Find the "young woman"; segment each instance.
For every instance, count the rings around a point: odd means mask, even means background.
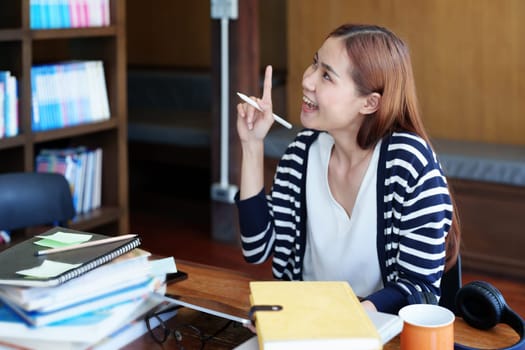
[[[263,142],[273,122],[271,95],[271,66],[266,69],[262,99],[256,99],[264,112],[260,112],[245,103],[238,105],[237,127],[242,149],[241,184],[237,202],[244,258],[251,263],[261,263],[273,256],[273,273],[276,278],[288,280],[347,280],[357,295],[362,297],[364,307],[394,314],[404,305],[412,303],[436,303],[440,295],[440,280],[445,268],[455,263],[459,246],[459,232],[446,180],[436,156],[431,147],[420,117],[410,58],[406,45],[389,30],[376,26],[347,24],[333,31],[314,55],[312,63],[305,71],[302,83],[303,92],[301,122],[304,128],[287,148],[278,165],[270,194],[264,194],[263,158],[264,154]]]

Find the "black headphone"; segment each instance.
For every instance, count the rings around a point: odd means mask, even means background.
[[[519,334],[520,340],[515,344],[503,350],[525,350],[525,341],[524,337],[525,329],[525,322],[519,315],[508,306],[500,291],[489,283],[482,281],[475,281],[467,284],[458,290],[456,297],[456,311],[458,315],[464,319],[466,323],[475,328],[483,330],[489,329],[500,323],[507,324]],[[455,343],[454,350],[476,350],[467,346]]]

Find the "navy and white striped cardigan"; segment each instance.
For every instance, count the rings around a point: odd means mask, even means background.
[[[405,304],[436,302],[440,295],[440,283],[445,261],[445,238],[451,225],[452,207],[446,180],[434,152],[424,140],[412,133],[397,132],[384,138],[381,145],[377,178],[377,249],[384,288],[366,297],[381,311],[395,313]],[[306,240],[306,210],[305,195],[308,152],[311,145],[318,136],[320,132],[306,129],[300,132],[286,150],[277,167],[272,188],[269,195],[265,195],[263,190],[256,196],[238,202],[242,248],[245,259],[251,263],[263,263],[273,254],[273,274],[275,278],[287,280],[302,280],[302,271]]]

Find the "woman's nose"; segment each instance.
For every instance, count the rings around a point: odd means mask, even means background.
[[[314,91],[315,89],[314,79],[315,71],[310,67],[305,70],[305,71],[303,75],[302,84],[303,88],[309,91]]]

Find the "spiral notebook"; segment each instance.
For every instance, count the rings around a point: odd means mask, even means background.
[[[105,235],[85,232],[59,227],[55,227],[35,237],[29,239],[0,252],[0,284],[33,287],[46,287],[59,285],[98,267],[137,247],[141,244],[140,238],[136,236],[123,240],[47,255],[37,256],[36,253],[44,248],[34,243],[40,240],[42,236],[49,236],[59,232],[91,235],[90,242],[111,237]],[[39,277],[23,275],[18,272],[35,268],[51,262],[61,264],[67,264],[65,270],[51,276]]]

